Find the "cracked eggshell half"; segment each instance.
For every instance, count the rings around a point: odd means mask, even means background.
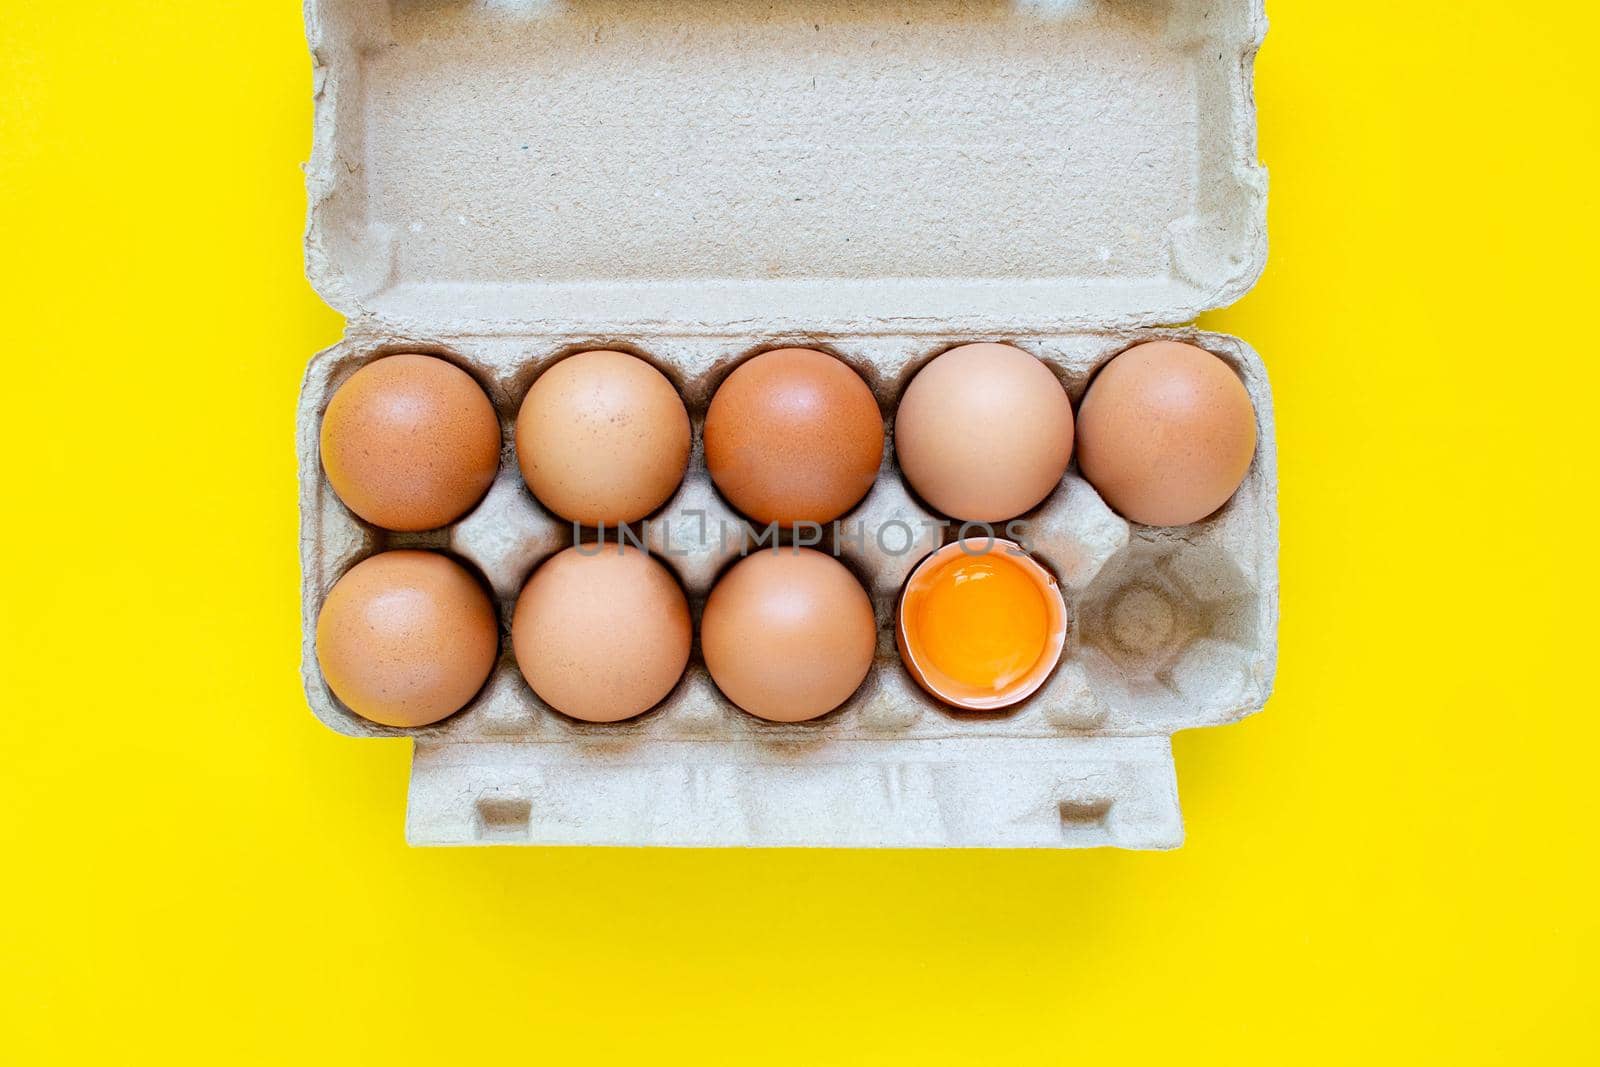
[[[994,711],[1016,704],[1041,688],[1061,658],[1068,626],[1067,610],[1056,579],[1012,541],[977,537],[945,545],[924,559],[908,578],[897,613],[897,643],[906,669],[925,691],[951,707],[972,711]]]

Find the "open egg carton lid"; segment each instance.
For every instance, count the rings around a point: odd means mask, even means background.
[[[1242,297],[1265,264],[1265,174],[1256,161],[1252,63],[1266,26],[1260,0],[799,0],[790,4],[750,0],[306,0],[318,98],[308,184],[307,274],[320,295],[351,320],[344,340],[311,363],[299,428],[307,693],[324,722],[350,734],[415,737],[406,836],[415,844],[551,843],[623,845],[1173,847],[1183,840],[1170,732],[1232,720],[1259,707],[1272,683],[1277,603],[1274,445],[1269,391],[1259,357],[1235,339],[1158,329]],[[333,578],[378,542],[333,499],[316,458],[317,421],[337,381],[374,354],[406,348],[450,354],[486,382],[504,423],[535,366],[578,344],[635,345],[709,388],[740,354],[769,343],[817,344],[840,353],[871,381],[887,411],[919,362],[959,340],[1013,340],[1047,360],[1076,400],[1090,373],[1123,346],[1158,336],[1184,336],[1216,351],[1240,372],[1256,405],[1262,443],[1241,495],[1202,531],[1129,531],[1073,473],[1042,513],[1107,576],[1075,601],[1083,653],[1022,716],[871,721],[922,701],[899,672],[875,669],[875,687],[810,731],[742,721],[693,663],[677,700],[705,717],[652,713],[648,722],[594,730],[528,711],[529,695],[505,655],[473,709],[434,727],[399,732],[358,720],[327,693],[311,647],[317,609]],[[1202,620],[1220,669],[1208,703],[1118,693],[1119,656],[1166,649],[1149,620],[1188,595],[1201,599],[1173,617]],[[538,542],[494,517],[539,518],[510,461],[479,512],[440,536],[492,577],[503,614],[517,583],[477,557]],[[1185,695],[1195,688],[1177,651],[1160,691]],[[698,465],[681,491],[715,498]],[[885,464],[880,492],[904,496],[896,470]],[[680,573],[695,597],[711,578]],[[1247,590],[1239,605],[1206,589]],[[873,588],[881,615],[893,595]]]
[[[428,334],[812,332],[1005,334],[1178,323],[1243,296],[1265,262],[1265,173],[1256,160],[1252,65],[1266,26],[1261,0],[800,0],[695,0],[658,4],[621,0],[306,0],[317,97],[309,188],[308,275],[323,299],[347,316]]]

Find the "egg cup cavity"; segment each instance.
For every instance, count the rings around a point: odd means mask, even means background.
[[[1142,531],[1107,566],[1083,595],[1078,634],[1084,677],[1096,705],[1105,709],[1104,726],[1170,724],[1175,728],[1231,722],[1262,706],[1271,688],[1272,658],[1262,647],[1262,631],[1275,623],[1254,582],[1220,544],[1205,540],[1194,541]]]

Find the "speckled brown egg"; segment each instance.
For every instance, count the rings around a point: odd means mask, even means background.
[[[572,718],[593,722],[611,722],[633,717],[656,705],[669,694],[685,670],[691,646],[691,622],[685,594],[667,569],[648,554],[632,546],[611,543],[571,546],[537,567],[517,601],[512,622],[512,641],[519,667],[534,692],[550,706]]]
[[[649,515],[669,499],[684,477],[690,451],[690,420],[681,398],[669,380],[646,361],[622,352],[596,349],[565,358],[538,376],[520,409],[516,426],[517,456],[523,476],[534,496],[558,516],[589,526],[633,522]]]
[[[1185,342],[1161,341],[1140,344],[1114,357],[1094,378],[1079,408],[1079,462],[1081,472],[1113,509],[1134,522],[1152,525],[1184,525],[1201,520],[1220,508],[1235,493],[1250,467],[1256,444],[1256,420],[1250,397],[1236,372],[1214,354]]]
[[[902,396],[895,418],[896,457],[907,482],[935,509],[954,519],[993,523],[1013,518],[1041,503],[1059,483],[1071,459],[1074,435],[1071,403],[1057,378],[1038,358],[1013,346],[993,342],[959,346],[938,356],[919,371]]]
[[[399,354],[381,358],[361,368],[338,388],[323,415],[320,442],[322,464],[331,486],[343,502],[363,520],[391,530],[416,531],[440,527],[462,516],[485,495],[495,476],[502,446],[497,416],[487,396],[470,375],[443,359],[419,354]]]
[[[438,721],[461,709],[485,683],[496,659],[499,634],[495,611],[485,590],[462,566],[438,552],[399,550],[377,554],[357,564],[334,585],[323,605],[316,626],[316,653],[325,679],[336,696],[358,714],[382,725],[416,728]]]
[[[716,485],[733,506],[758,523],[789,526],[799,522],[829,523],[862,500],[873,484],[882,459],[884,437],[881,413],[868,386],[850,367],[834,357],[812,349],[790,348],[768,351],[740,365],[715,392],[706,417],[704,435],[707,467]]]
[[[862,684],[872,663],[877,639],[873,608],[866,591],[846,567],[831,556],[808,549],[766,549],[741,560],[722,577],[709,596],[701,622],[701,644],[707,667],[716,685],[728,698],[751,715],[776,722],[795,722],[816,718],[838,707]]]

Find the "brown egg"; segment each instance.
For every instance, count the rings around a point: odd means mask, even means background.
[[[336,583],[323,604],[317,623],[316,652],[324,677],[336,696],[355,712],[374,722],[395,727],[418,727],[441,720],[462,708],[485,683],[498,654],[499,631],[493,606],[486,592],[462,566],[437,552],[399,550],[377,554],[356,565]]]
[[[718,688],[745,712],[770,721],[793,722],[815,718],[837,708],[862,684],[872,663],[877,639],[873,608],[865,590],[847,568],[832,557],[811,549],[765,549],[740,561],[713,587],[701,620],[701,644],[707,667]]]
[[[1239,487],[1251,463],[1256,443],[1256,419],[1249,395],[1236,373],[1214,354],[1184,342],[1160,341],[1138,345],[1114,357],[1094,378],[1079,410],[1079,466],[1083,474],[1112,508],[1134,522],[1155,525],[1183,525],[1201,520],[1222,506]]]
[[[954,519],[994,523],[1015,517],[1042,502],[1059,483],[1072,457],[1073,419],[1070,401],[1054,374],[1039,359],[1013,346],[982,342],[951,349],[927,364],[913,379],[901,399],[895,418],[895,454],[906,480],[933,508]]]
[[[390,530],[415,531],[437,528],[462,516],[482,498],[497,474],[502,439],[496,414],[486,394],[468,374],[445,360],[416,353],[383,357],[364,366],[338,388],[323,415],[320,444],[322,463],[333,490],[356,516]]]
[[[659,703],[672,690],[685,670],[691,646],[691,621],[684,592],[662,564],[631,545],[591,544],[567,548],[537,568],[519,596],[512,621],[512,641],[519,667],[534,692],[554,709],[574,718],[594,722],[612,722],[636,716]]]
[[[872,486],[881,462],[884,438],[881,412],[867,384],[847,365],[830,355],[809,349],[789,348],[766,352],[740,365],[719,387],[710,404],[704,428],[707,467],[715,483],[733,506],[758,523],[831,522],[859,502]]]
[[[548,509],[569,520],[591,526],[632,522],[648,516],[669,499],[683,479],[689,458],[691,430],[687,410],[673,385],[662,373],[642,359],[617,351],[595,350],[565,358],[539,376],[521,406],[516,423],[517,455],[522,474],[531,491]]]

